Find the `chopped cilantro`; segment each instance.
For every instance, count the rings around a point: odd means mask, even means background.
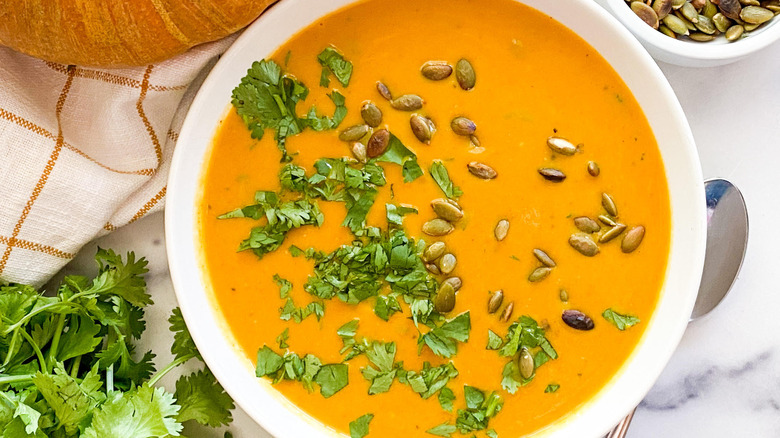
[[[350,438],[363,438],[369,434],[369,425],[375,415],[369,413],[364,415],[349,423],[350,434]]]
[[[370,361],[374,366],[367,366],[361,369],[364,378],[372,382],[367,393],[371,395],[387,392],[392,384],[398,371],[394,362],[396,351],[395,342],[386,343],[374,341],[366,351],[366,355]]]
[[[327,47],[319,54],[317,58],[322,67],[322,71],[320,85],[324,87],[328,87],[330,83],[329,76],[331,72],[341,84],[342,86],[347,87],[349,83],[353,69],[352,63],[346,60],[339,51],[332,47]]]
[[[470,315],[468,311],[448,320],[418,338],[418,351],[422,350],[423,346],[428,346],[434,354],[447,358],[451,357],[457,353],[457,342],[465,342],[469,339],[470,325]]]
[[[327,399],[348,385],[348,366],[345,364],[329,364],[327,365],[323,365],[315,377],[316,383],[320,385],[320,393]]]
[[[280,319],[287,321],[291,320],[291,319],[297,323],[301,322],[311,315],[314,315],[318,321],[323,317],[325,309],[324,303],[320,301],[315,301],[311,302],[304,307],[297,307],[292,299],[293,298],[287,298],[283,307],[279,307]]]
[[[469,386],[464,386],[464,396],[467,405],[467,409],[459,409],[457,413],[456,425],[459,431],[464,434],[470,432],[486,430],[490,419],[500,412],[503,405],[503,400],[497,393],[493,392],[489,394],[479,389]]]
[[[393,225],[402,226],[403,222],[403,217],[408,214],[417,214],[418,212],[417,208],[407,205],[397,205],[388,203],[386,206],[386,215],[388,223]]]
[[[628,314],[624,315],[620,314],[610,308],[605,310],[602,314],[602,316],[620,330],[623,331],[639,323],[640,319],[637,317]]]
[[[535,320],[527,316],[522,316],[510,325],[504,342],[498,345],[498,354],[503,357],[510,357],[502,372],[502,388],[512,394],[516,392],[518,388],[527,384],[533,379],[534,375],[525,380],[522,376],[514,358],[524,348],[534,354],[534,364],[536,369],[548,361],[557,358],[557,353],[545,336],[545,331],[539,326]]]
[[[280,290],[280,298],[284,299],[288,297],[291,290],[293,286],[290,281],[280,277],[278,274],[274,274],[273,279],[275,283],[279,286]]]
[[[355,319],[342,325],[337,331],[338,336],[342,339],[343,346],[339,353],[342,354],[347,353],[343,361],[347,361],[366,352],[369,347],[369,341],[364,338],[358,340],[355,336],[359,324],[359,320]]]
[[[457,426],[445,423],[438,426],[432,428],[426,431],[428,433],[433,435],[445,437],[449,438],[451,435],[457,431]]]
[[[558,384],[551,384],[553,383],[549,384],[548,385],[543,392],[548,393],[553,393],[557,391],[560,387],[560,385]]]
[[[488,341],[486,349],[491,350],[496,350],[500,348],[503,343],[502,338],[491,330],[488,330]]]
[[[399,382],[410,385],[414,392],[418,393],[423,399],[427,399],[441,390],[447,389],[446,384],[452,379],[458,376],[458,372],[451,361],[436,367],[432,367],[429,362],[425,362],[420,372],[403,370],[399,372]],[[445,399],[449,396],[445,395]]]
[[[347,364],[329,364],[323,365],[316,356],[308,354],[302,358],[293,352],[288,352],[281,356],[266,345],[258,350],[256,362],[256,376],[261,377],[270,377],[274,383],[284,380],[300,381],[309,392],[314,391],[314,383],[320,386],[320,392],[326,398],[330,397],[348,384]]]
[[[380,162],[387,162],[397,164],[402,166],[402,173],[404,178],[404,182],[412,182],[424,174],[418,163],[416,154],[409,149],[394,135],[390,133],[390,139],[387,148],[383,154],[379,156],[376,160]]]
[[[376,303],[374,309],[374,313],[380,318],[386,321],[394,314],[402,311],[400,304],[397,299],[396,294],[391,293],[387,295],[380,295],[376,297]]]
[[[276,341],[279,345],[280,350],[281,349],[285,349],[289,347],[288,343],[287,342],[289,339],[289,328],[285,328],[283,332],[278,336],[277,335]]]
[[[457,198],[463,194],[462,190],[453,183],[450,178],[447,170],[443,163],[439,160],[434,160],[429,169],[429,172],[431,176],[448,198]]]
[[[442,408],[447,411],[452,412],[453,410],[453,403],[456,398],[454,393],[449,387],[444,387],[439,391],[438,400]]]

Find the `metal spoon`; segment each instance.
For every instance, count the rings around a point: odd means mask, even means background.
[[[736,186],[724,179],[713,179],[705,181],[705,190],[707,214],[707,236],[704,268],[696,302],[690,318],[691,322],[706,315],[722,301],[731,288],[741,268],[747,246],[749,227],[747,209],[742,194]],[[616,426],[607,434],[606,438],[625,438],[636,409],[634,409]]]

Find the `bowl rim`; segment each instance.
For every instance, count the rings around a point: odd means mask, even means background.
[[[342,436],[305,413],[282,396],[264,379],[255,378],[252,363],[238,347],[214,302],[199,253],[197,205],[204,162],[208,159],[212,138],[229,105],[230,90],[238,83],[252,60],[265,56],[311,22],[345,6],[362,0],[324,0],[314,3],[303,0],[286,0],[276,4],[245,30],[210,72],[194,99],[182,127],[171,164],[165,213],[166,250],[174,289],[185,320],[190,322],[190,332],[208,366],[234,400],[265,430],[278,437],[313,437]],[[661,147],[672,207],[672,235],[667,269],[658,304],[640,342],[615,376],[590,400],[549,427],[537,432],[533,436],[572,436],[575,431],[581,436],[601,436],[641,401],[668,362],[682,337],[694,304],[703,266],[706,231],[703,178],[693,138],[683,112],[669,84],[651,57],[623,26],[596,3],[578,0],[516,0],[552,17],[549,11],[562,11],[564,7],[576,10],[579,17],[561,23],[582,37],[572,26],[595,26],[592,35],[599,45],[614,44],[611,57],[601,54],[628,85],[624,75],[642,75],[642,81],[650,90],[642,93],[664,112],[661,117],[670,123],[661,130],[652,129],[655,135],[672,133],[677,145]],[[259,36],[274,29],[280,31],[270,41],[281,40],[279,44],[259,43]],[[304,22],[292,30],[278,27],[287,20]],[[677,221],[678,211],[683,211],[687,222]],[[668,162],[667,154],[677,154],[676,162]],[[649,108],[642,107],[650,123]],[[641,105],[636,89],[629,87]],[[255,54],[248,62],[248,54]]]
[[[678,57],[702,61],[717,61],[736,60],[758,51],[766,47],[780,39],[780,16],[776,16],[766,25],[761,29],[751,32],[750,36],[730,43],[716,41],[710,42],[698,42],[674,39],[667,36],[649,26],[636,15],[632,11],[625,0],[599,0],[605,3],[612,12],[637,38],[659,50]]]

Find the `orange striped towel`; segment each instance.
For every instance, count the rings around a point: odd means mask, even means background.
[[[93,69],[49,63],[0,47],[0,280],[40,285],[67,263],[84,244],[95,238],[162,208],[165,196],[168,166],[181,124],[199,83],[218,57],[234,39],[230,38],[197,47],[184,54],[159,64],[127,69]]]

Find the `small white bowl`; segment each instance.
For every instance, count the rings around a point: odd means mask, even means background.
[[[703,267],[706,236],[706,219],[702,173],[692,135],[684,114],[669,84],[656,64],[634,37],[602,8],[588,0],[519,0],[561,22],[593,46],[612,66],[631,90],[645,114],[658,143],[664,164],[670,194],[672,235],[667,271],[655,312],[647,322],[646,331],[631,356],[606,386],[581,407],[533,436],[562,438],[571,437],[593,438],[602,436],[642,400],[668,362],[684,333],[695,301]],[[195,341],[208,365],[227,391],[245,411],[276,438],[323,438],[341,436],[300,410],[276,391],[267,380],[255,377],[252,362],[238,346],[215,301],[202,266],[200,234],[197,217],[203,172],[215,132],[230,105],[231,92],[253,61],[266,57],[299,31],[329,13],[360,0],[285,0],[277,4],[251,25],[222,57],[203,84],[190,108],[179,138],[170,170],[165,222],[167,254],[173,283],[180,306]]]
[[[624,0],[595,0],[611,12],[627,29],[633,33],[656,60],[685,67],[708,67],[729,64],[746,57],[780,40],[780,16],[776,16],[772,20],[753,31],[746,37],[730,43],[721,36],[710,42],[699,42],[672,38],[665,35],[649,26],[636,15]]]

